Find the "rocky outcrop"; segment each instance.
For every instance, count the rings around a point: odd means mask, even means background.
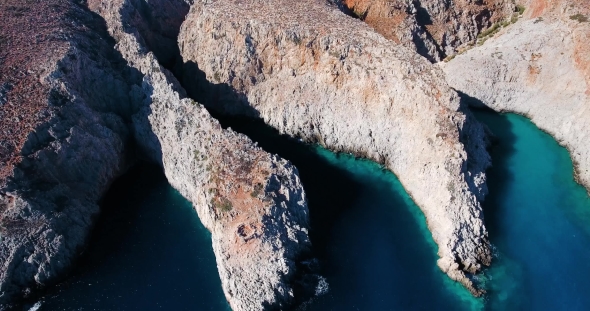
[[[294,302],[297,289],[297,267],[310,247],[308,235],[308,213],[305,195],[295,167],[289,163],[256,147],[247,137],[222,128],[201,105],[188,98],[174,77],[162,66],[148,49],[143,36],[155,28],[144,14],[151,12],[177,12],[177,19],[183,20],[186,4],[181,1],[150,1],[147,8],[144,1],[116,0],[112,1],[90,1],[90,7],[105,18],[110,32],[117,41],[117,48],[130,65],[139,70],[144,76],[142,86],[131,91],[143,101],[139,112],[132,118],[139,142],[148,153],[157,154],[161,149],[161,162],[170,184],[193,203],[203,224],[211,231],[214,250],[224,292],[233,310],[283,309]]]
[[[279,0],[257,1],[219,0],[197,2],[192,7],[182,27],[179,40],[185,71],[183,82],[188,91],[211,109],[223,114],[255,116],[282,132],[309,142],[316,142],[332,150],[353,153],[375,160],[394,172],[423,211],[434,239],[439,247],[439,266],[452,278],[464,284],[476,294],[481,294],[468,277],[490,263],[491,256],[480,203],[487,191],[484,172],[489,164],[483,129],[463,112],[457,94],[448,87],[440,70],[412,51],[384,38],[362,22],[344,15],[337,7],[320,0],[309,0],[290,2]]]
[[[557,1],[551,2],[536,0],[523,3],[527,6],[525,19],[501,31],[483,45],[468,51],[458,56],[450,62],[442,65],[451,86],[478,100],[472,104],[487,106],[497,111],[519,113],[528,117],[540,128],[552,134],[558,141],[570,151],[578,181],[590,189],[590,110],[590,52],[588,44],[590,40],[590,23],[584,21],[590,18],[590,4],[584,1]]]
[[[132,75],[112,50],[106,33],[99,20],[84,7],[68,1],[49,0],[41,2],[19,1],[3,1],[0,11],[3,21],[1,27],[0,85],[3,85],[3,101],[0,107],[1,168],[0,181],[0,309],[10,308],[10,303],[34,292],[38,287],[49,284],[65,273],[83,245],[99,210],[97,202],[109,185],[127,166],[125,156],[131,135],[124,114],[129,115],[132,109],[127,81]]]
[[[171,184],[193,203],[202,221],[211,231],[219,271],[226,296],[234,310],[258,310],[266,308],[284,308],[319,277],[298,273],[310,244],[307,234],[308,214],[305,195],[296,170],[289,162],[264,152],[244,136],[222,128],[201,105],[185,97],[185,93],[176,80],[158,61],[158,56],[173,64],[176,55],[161,44],[175,43],[182,17],[188,10],[188,4],[180,1],[88,1],[88,6],[67,0],[49,0],[42,3],[27,1],[7,1],[0,6],[2,17],[11,16],[2,26],[2,47],[0,93],[1,176],[0,181],[0,310],[10,308],[12,303],[61,278],[81,251],[99,210],[98,201],[113,180],[126,169],[137,153],[133,148],[137,144],[141,156],[162,165]]]
[[[505,0],[459,0],[455,1],[433,0],[341,0],[344,7],[372,27],[379,33],[387,38],[412,49],[434,62],[440,61],[446,57],[456,54],[460,49],[476,42],[478,35],[502,21],[511,18],[515,9],[514,1]]]

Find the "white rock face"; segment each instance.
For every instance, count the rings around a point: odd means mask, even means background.
[[[521,21],[504,30],[481,46],[468,51],[445,64],[441,63],[450,85],[456,89],[481,101],[484,105],[501,112],[514,112],[527,116],[540,128],[551,134],[570,151],[576,170],[577,179],[590,190],[590,108],[590,55],[589,51],[590,25],[551,14],[545,15]],[[569,16],[575,13],[571,12],[563,15]]]
[[[202,222],[211,231],[213,247],[224,292],[233,310],[259,310],[272,308],[283,309],[293,302],[295,296],[293,282],[296,277],[296,265],[310,246],[308,235],[308,214],[306,198],[295,167],[285,160],[265,152],[256,146],[246,137],[221,127],[200,104],[184,97],[184,92],[172,75],[159,64],[153,53],[149,51],[138,29],[145,30],[147,21],[138,8],[139,2],[123,0],[91,2],[91,7],[105,18],[109,31],[117,41],[117,49],[130,64],[144,75],[142,86],[132,91],[143,104],[139,112],[132,117],[137,138],[145,151],[162,164],[169,182],[184,196],[193,203]],[[172,12],[182,12],[183,1],[150,1],[150,9],[154,11],[168,9]]]
[[[464,272],[475,273],[484,265],[489,265],[491,257],[480,203],[487,191],[484,172],[489,164],[483,129],[462,111],[457,94],[448,87],[441,70],[413,52],[386,39],[360,21],[346,16],[335,7],[319,0],[289,2],[282,0],[260,1],[220,0],[195,3],[182,26],[179,43],[185,66],[184,82],[189,92],[217,111],[227,114],[257,116],[281,132],[312,142],[317,142],[331,150],[355,153],[382,163],[396,174],[425,214],[434,239],[439,247],[439,266],[454,279],[460,281],[475,293],[479,293]]]

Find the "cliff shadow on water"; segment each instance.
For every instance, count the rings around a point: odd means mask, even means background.
[[[485,127],[491,141],[491,145],[488,151],[492,157],[492,167],[487,170],[488,188],[489,193],[483,203],[484,217],[486,225],[491,236],[496,234],[495,230],[498,221],[501,221],[502,217],[501,212],[498,208],[498,202],[506,192],[510,186],[510,182],[514,181],[514,174],[509,168],[508,162],[510,158],[516,151],[514,147],[516,140],[516,136],[514,132],[512,123],[508,120],[506,115],[494,111],[478,99],[469,96],[458,91],[462,104],[466,104],[473,113],[478,121]]]
[[[207,310],[230,310],[225,299],[217,271],[209,232],[200,222],[190,203],[168,184],[161,167],[147,163],[140,163],[116,181],[101,202],[101,215],[91,236],[89,246],[66,281],[50,289],[39,302],[40,308],[34,310],[79,310],[83,309],[104,310]]]
[[[486,223],[494,249],[494,259],[491,267],[483,274],[487,288],[486,309],[491,310],[587,310],[590,305],[590,298],[587,294],[590,289],[590,280],[587,276],[590,272],[590,200],[585,189],[574,181],[573,166],[569,153],[551,136],[537,127],[525,117],[510,113],[500,114],[484,108],[473,110],[478,120],[487,125],[496,138],[491,151],[493,167],[488,170],[489,195],[483,204]],[[481,102],[471,102],[471,106],[482,107]]]
[[[467,105],[477,119],[485,128],[490,138],[491,144],[488,151],[492,158],[492,165],[486,172],[487,178],[488,194],[482,204],[484,215],[484,220],[492,245],[493,257],[491,266],[479,277],[486,291],[486,310],[501,310],[512,304],[516,310],[520,305],[520,299],[516,293],[523,290],[523,274],[520,267],[502,252],[503,247],[498,245],[502,239],[510,239],[502,229],[502,225],[507,217],[511,217],[509,211],[503,207],[504,198],[510,190],[511,185],[515,180],[514,174],[510,167],[509,161],[516,151],[514,147],[517,139],[512,123],[508,120],[507,115],[496,112],[477,99],[458,91],[463,104]]]

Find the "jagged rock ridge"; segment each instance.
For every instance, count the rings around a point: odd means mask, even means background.
[[[439,266],[452,278],[461,282],[476,294],[481,294],[466,274],[476,273],[492,260],[480,203],[487,191],[484,172],[489,164],[484,131],[461,106],[457,94],[448,87],[440,70],[412,51],[384,38],[362,22],[344,15],[336,6],[320,0],[289,2],[281,0],[261,1],[220,0],[196,2],[182,26],[179,43],[184,63],[184,85],[193,96],[220,113],[259,117],[282,132],[309,142],[317,142],[331,150],[355,153],[380,162],[395,173],[426,215],[428,225],[439,248]]]
[[[458,0],[454,1],[438,0],[342,0],[343,6],[364,21],[385,37],[414,50],[434,62],[440,61],[446,57],[454,55],[462,48],[475,43],[479,34],[497,23],[510,18],[515,10],[514,1],[506,0]]]
[[[201,220],[211,231],[220,274],[228,300],[235,310],[259,310],[265,308],[283,308],[294,301],[296,264],[310,245],[307,233],[308,219],[305,195],[295,168],[286,161],[263,151],[242,135],[221,128],[202,106],[184,97],[184,92],[172,75],[160,65],[146,41],[152,43],[168,38],[171,30],[162,28],[158,33],[149,32],[154,25],[144,21],[146,6],[138,7],[137,1],[90,1],[89,6],[104,18],[71,1],[51,0],[37,6],[29,1],[9,3],[1,8],[4,14],[15,11],[26,20],[39,19],[26,27],[33,35],[3,25],[2,43],[12,47],[16,52],[5,54],[1,65],[2,73],[15,72],[13,76],[3,74],[2,89],[2,135],[21,134],[3,145],[2,187],[0,191],[1,234],[0,249],[0,309],[10,308],[10,304],[61,278],[79,253],[99,211],[97,202],[112,181],[127,168],[134,156],[129,147],[134,144],[141,146],[142,156],[162,165],[171,184],[194,203]],[[150,1],[163,16],[176,17],[176,9],[189,9],[183,1]],[[12,126],[10,122],[27,113],[40,117]],[[35,44],[27,45],[22,42],[38,34]],[[33,96],[27,93],[31,85],[41,90]],[[158,51],[159,56],[166,57],[164,51]],[[161,23],[175,25],[166,20]]]

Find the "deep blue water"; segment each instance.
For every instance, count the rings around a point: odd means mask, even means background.
[[[221,288],[221,282],[218,275],[209,233],[200,222],[190,203],[169,185],[159,167],[141,166],[128,173],[114,184],[102,204],[103,213],[87,249],[77,269],[73,271],[71,277],[43,299],[40,310],[230,310]]]
[[[275,131],[253,121],[231,120],[232,128],[247,134],[266,150],[290,159],[298,168],[308,196],[312,228],[310,234],[314,249],[330,285],[329,293],[308,303],[308,310],[590,310],[590,201],[584,189],[573,181],[572,164],[566,150],[524,118],[514,115],[503,115],[487,112],[477,112],[477,117],[488,125],[499,139],[492,151],[494,168],[489,171],[490,194],[484,204],[486,221],[497,257],[482,277],[489,291],[486,298],[474,299],[464,288],[448,279],[436,266],[436,247],[426,227],[423,215],[407,194],[395,176],[372,162],[308,146],[278,135]],[[45,299],[42,310],[227,310],[216,269],[208,232],[203,228],[189,203],[167,184],[157,168],[141,167],[117,183],[103,204],[106,210],[85,258],[70,280],[58,287],[59,291]]]

